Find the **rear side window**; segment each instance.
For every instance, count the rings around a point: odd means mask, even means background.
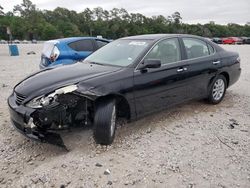
[[[92,41],[87,39],[88,40],[81,40],[73,42],[67,45],[69,46],[69,47],[76,51],[94,51],[94,47]]]
[[[97,47],[98,49],[106,45],[107,43],[108,45],[108,42],[99,40],[96,40]]]
[[[183,38],[183,40],[187,55],[188,59],[196,58],[206,56],[210,55],[209,54],[209,50],[206,42],[203,41],[198,39],[190,38]]]

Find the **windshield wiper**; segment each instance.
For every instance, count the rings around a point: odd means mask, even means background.
[[[88,62],[91,64],[101,65],[104,66],[104,64],[96,62]]]

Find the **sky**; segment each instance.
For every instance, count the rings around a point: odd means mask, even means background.
[[[210,21],[214,21],[218,24],[225,24],[230,23],[245,24],[250,21],[250,0],[30,0],[40,9],[54,10],[57,7],[62,7],[79,12],[83,11],[86,7],[91,9],[99,6],[106,10],[110,10],[113,8],[124,8],[130,13],[140,13],[149,17],[155,15],[162,15],[166,17],[170,15],[176,11],[180,12],[183,19],[181,20],[185,23],[193,24],[200,23],[202,24],[207,23]],[[4,8],[4,12],[12,11],[14,5],[21,4],[22,0],[0,0],[0,5]]]

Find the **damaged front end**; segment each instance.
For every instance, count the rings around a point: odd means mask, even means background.
[[[19,94],[15,93],[9,97],[8,101],[10,109],[11,119],[15,127],[20,132],[29,138],[56,145],[60,146],[65,147],[60,135],[55,131],[61,130],[65,130],[70,128],[74,126],[84,126],[92,123],[93,121],[94,105],[93,98],[89,97],[87,93],[85,97],[85,95],[77,92],[77,85],[71,85],[58,89],[53,92],[49,94],[34,98],[28,102],[23,104],[20,100]]]

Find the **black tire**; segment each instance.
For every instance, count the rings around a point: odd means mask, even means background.
[[[208,101],[211,104],[216,104],[220,103],[223,99],[225,95],[227,87],[227,83],[226,79],[223,75],[219,75],[216,77],[215,78],[211,84],[209,88]],[[220,82],[223,81],[224,89],[222,90],[221,88],[220,93],[219,95],[218,93],[218,97],[215,97],[216,94],[215,93],[216,83],[217,85],[219,81]]]
[[[116,125],[116,104],[114,99],[109,99],[105,100],[99,101],[96,107],[96,111],[94,117],[94,127],[93,131],[94,135],[94,138],[97,144],[108,145],[112,144],[113,141],[115,136]],[[111,120],[115,121],[112,125],[112,123]]]

